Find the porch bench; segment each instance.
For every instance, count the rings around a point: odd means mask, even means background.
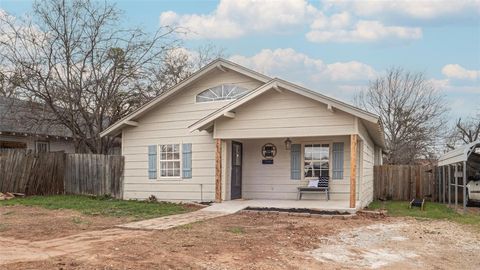
[[[297,200],[301,200],[302,199],[302,195],[306,193],[312,194],[325,193],[327,202],[329,199],[329,190],[328,177],[320,177],[318,181],[318,186],[311,186],[309,183],[309,186],[305,187],[298,187]]]

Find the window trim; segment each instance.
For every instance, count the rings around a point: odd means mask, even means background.
[[[329,179],[331,179],[332,172],[332,168],[331,164],[332,160],[332,142],[330,141],[327,142],[323,141],[316,141],[312,142],[302,142],[301,145],[301,151],[302,151],[301,155],[302,165],[302,169],[301,180],[310,180],[317,179],[314,177],[305,177],[304,167],[305,165],[305,146],[307,145],[318,144],[322,145],[322,144],[330,146],[329,147],[329,160],[328,158],[329,164],[329,170],[328,168],[329,174]]]
[[[183,159],[182,147],[182,143],[165,143],[161,144],[158,144],[157,146],[159,150],[157,155],[158,157],[158,172],[157,179],[162,180],[182,180],[182,168],[183,164],[182,157]],[[162,172],[161,161],[162,163],[161,155],[162,151],[161,146],[163,145],[178,145],[179,153],[179,161],[178,159],[179,165],[179,176],[162,176]],[[166,162],[175,162],[178,160],[163,160]]]
[[[202,89],[200,92],[196,93],[193,97],[195,105],[196,104],[206,104],[218,102],[231,102],[249,93],[250,91],[250,90],[246,88],[241,86],[234,83],[223,83],[221,84],[209,87],[205,89]],[[230,99],[213,100],[207,101],[197,101],[197,96],[206,91],[216,87],[223,86],[225,85],[232,85],[245,89],[245,94],[239,97]]]
[[[37,140],[39,141],[35,141],[35,153],[46,153],[50,152],[50,143],[51,142],[47,141]],[[38,149],[38,145],[40,144],[46,144],[46,152],[39,152]]]

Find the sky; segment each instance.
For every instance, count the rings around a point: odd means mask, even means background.
[[[355,94],[368,86],[369,82],[393,67],[400,67],[413,72],[423,72],[428,79],[445,98],[450,109],[449,120],[454,122],[455,118],[472,116],[480,111],[480,1],[442,0],[393,1],[371,0],[350,1],[342,0],[272,0],[233,0],[207,1],[179,0],[175,1],[133,0],[111,1],[124,11],[123,20],[126,26],[139,27],[150,33],[162,26],[173,25],[189,30],[187,35],[181,35],[185,48],[193,51],[206,44],[224,49],[225,58],[271,76],[288,80],[322,93],[351,103]],[[0,0],[0,8],[13,16],[21,16],[30,12],[32,2],[25,0]]]

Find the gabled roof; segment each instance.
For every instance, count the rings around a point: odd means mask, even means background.
[[[109,135],[114,136],[118,134],[124,126],[139,125],[134,120],[143,115],[151,110],[156,106],[194,82],[209,72],[215,69],[226,70],[231,70],[252,78],[264,83],[244,96],[230,103],[206,116],[193,124],[189,127],[191,131],[201,130],[211,125],[215,119],[219,118],[245,103],[255,98],[265,92],[273,88],[281,91],[280,88],[290,91],[325,104],[330,108],[335,108],[350,114],[361,119],[366,126],[369,133],[373,132],[376,134],[371,134],[377,144],[383,147],[385,146],[382,124],[378,116],[349,104],[308,89],[278,78],[273,79],[267,76],[232,62],[219,58],[193,74],[185,80],[174,86],[139,108],[130,114],[109,127],[100,134],[101,137]]]
[[[103,137],[108,135],[113,136],[118,134],[123,127],[129,125],[133,120],[149,111],[156,106],[185,87],[191,84],[204,75],[214,69],[226,70],[232,70],[255,79],[264,83],[272,79],[265,75],[252,70],[227,60],[219,58],[194,73],[186,79],[167,90],[152,100],[140,107],[130,114],[109,127],[99,134]]]
[[[253,90],[246,95],[238,99],[215,111],[191,125],[189,128],[191,132],[198,130],[202,130],[208,127],[217,119],[266,92],[273,89],[279,90],[284,89],[325,104],[329,107],[348,113],[376,126],[378,130],[373,130],[379,134],[376,139],[377,144],[383,147],[385,145],[382,126],[380,119],[377,115],[371,113],[346,103],[319,93],[294,84],[278,78],[274,78],[265,84]]]

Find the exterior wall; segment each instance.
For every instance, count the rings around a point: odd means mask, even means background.
[[[50,151],[52,152],[59,151],[64,151],[67,153],[75,153],[75,148],[73,142],[65,140],[60,139],[58,140],[48,140],[49,142]],[[26,137],[6,136],[0,135],[0,141],[10,141],[21,142],[26,143],[27,147],[28,150],[35,151],[35,138],[30,137]],[[45,140],[41,139],[43,140],[41,141],[47,141]]]
[[[191,133],[187,127],[217,109],[226,105],[230,101],[221,101],[195,104],[195,96],[206,89],[224,83],[238,84],[248,89],[254,89],[262,84],[250,78],[231,71],[225,72],[215,70],[164,102],[160,104],[153,110],[144,116],[137,119],[139,126],[126,128],[122,130],[122,153],[125,157],[124,188],[124,199],[144,199],[154,194],[159,200],[178,201],[211,201],[215,199],[215,146],[212,134],[205,131]],[[192,143],[192,179],[172,178],[166,178],[148,179],[148,145]]]
[[[235,118],[221,118],[215,121],[214,137],[231,139],[238,138],[278,138],[295,137],[318,136],[330,136],[350,134],[354,133],[354,117],[348,114],[335,109],[333,113],[327,110],[327,106],[316,101],[288,91],[284,91],[280,93],[274,90],[270,90],[253,100],[236,109],[235,114]]]
[[[243,140],[243,175],[242,179],[243,191],[242,198],[249,199],[296,199],[297,195],[297,187],[307,185],[308,180],[302,176],[302,180],[294,180],[290,179],[290,151],[285,149],[284,142],[285,138],[263,139]],[[303,158],[303,144],[308,143],[326,143],[330,144],[330,161],[332,153],[331,143],[335,142],[344,142],[344,172],[343,179],[330,179],[331,200],[349,200],[350,154],[350,136],[332,136],[330,137],[317,137],[291,138],[293,144],[302,144],[302,160]],[[277,149],[277,153],[274,159],[274,164],[268,165],[262,163],[261,147],[267,143],[273,143]],[[305,194],[303,198],[308,199],[317,199],[324,200],[325,196],[322,194]],[[329,175],[332,175],[331,163]],[[359,190],[357,187],[357,198],[359,195]]]
[[[375,152],[375,146],[370,137],[367,131],[360,121],[358,128],[359,128],[359,135],[362,141],[360,151],[361,166],[360,167],[361,171],[360,172],[361,176],[360,185],[360,194],[358,198],[363,208],[373,201],[374,191],[374,185],[373,172]]]
[[[375,146],[375,154],[374,165],[383,165],[383,161],[382,148],[378,147],[380,146]]]

